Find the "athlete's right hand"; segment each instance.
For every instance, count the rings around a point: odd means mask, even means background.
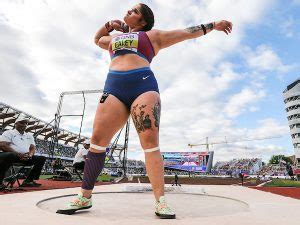
[[[109,22],[110,26],[114,28],[114,30],[119,31],[124,33],[128,32],[129,28],[128,30],[128,27],[123,21],[119,20],[113,20]]]

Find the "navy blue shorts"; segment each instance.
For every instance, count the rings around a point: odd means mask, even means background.
[[[142,67],[144,68],[135,69],[127,71],[120,71],[110,70],[107,77],[104,88],[104,93],[112,94],[116,97],[126,105],[129,110],[134,100],[140,95],[146,92],[151,91],[155,91],[159,93],[158,85],[155,77],[153,73],[149,67]]]

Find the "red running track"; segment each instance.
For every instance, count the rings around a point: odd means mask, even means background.
[[[43,185],[39,187],[27,187],[22,189],[24,190],[17,190],[17,189],[10,191],[0,191],[0,195],[6,194],[19,193],[31,191],[39,191],[44,190],[59,189],[70,188],[79,187],[81,186],[81,182],[62,181],[46,180],[38,180],[38,184],[39,183]],[[95,185],[95,186],[102,185],[113,184],[110,182],[97,182]],[[15,182],[14,187],[15,188],[17,188],[17,184]],[[22,180],[19,182],[22,183]]]
[[[300,199],[300,188],[292,187],[249,187],[251,188],[267,192],[269,192],[280,195],[297,199]]]

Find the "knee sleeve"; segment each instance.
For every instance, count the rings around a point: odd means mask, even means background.
[[[159,147],[153,147],[155,148],[145,149],[144,148],[144,152],[147,153],[157,151],[161,150],[160,149]]]
[[[89,151],[86,158],[85,162],[83,180],[81,188],[87,190],[92,190],[96,181],[104,166],[106,154],[105,152],[97,153],[91,152]]]

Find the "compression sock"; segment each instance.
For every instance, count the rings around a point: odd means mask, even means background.
[[[92,190],[94,187],[96,181],[104,166],[104,165],[106,154],[105,152],[97,153],[96,153],[89,151],[86,158],[85,163],[84,170],[83,181],[81,187],[83,189],[88,190]]]

